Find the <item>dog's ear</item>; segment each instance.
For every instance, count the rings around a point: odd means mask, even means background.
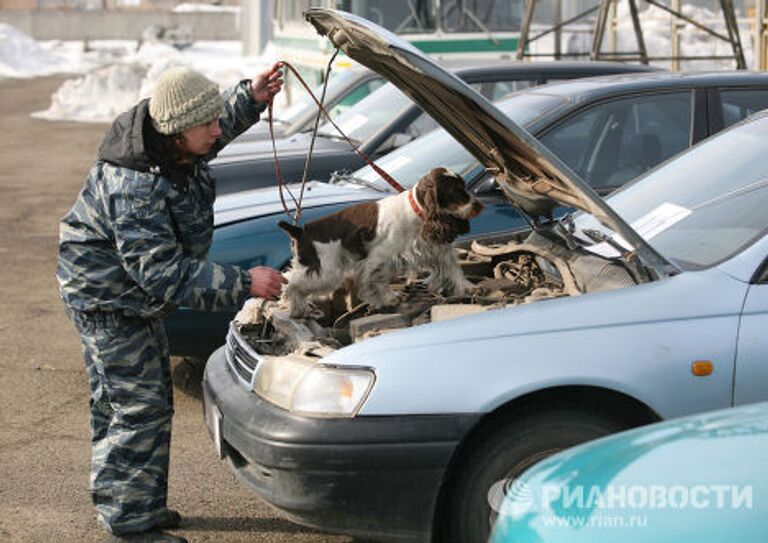
[[[444,174],[446,168],[435,168],[422,178],[419,181],[416,188],[416,196],[421,205],[428,220],[436,220],[440,212],[438,199],[437,186],[440,179]]]
[[[435,216],[427,219],[422,225],[420,232],[421,237],[426,241],[431,243],[442,244],[452,243],[458,236],[468,233],[470,229],[469,221],[447,214],[438,214]]]
[[[288,223],[284,221],[280,221],[276,224],[282,229],[293,239],[297,240],[300,239],[303,232],[303,228]]]

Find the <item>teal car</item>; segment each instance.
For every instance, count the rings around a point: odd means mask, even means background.
[[[500,482],[491,488],[488,501],[498,516],[491,543],[607,543],[674,542],[693,541],[697,543],[760,542],[768,540],[768,471],[765,464],[768,447],[768,403],[759,403],[671,420],[618,434],[561,452],[535,465],[512,482]]]

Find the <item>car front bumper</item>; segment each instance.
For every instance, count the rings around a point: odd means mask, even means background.
[[[294,415],[265,401],[244,386],[227,363],[223,347],[211,355],[206,368],[203,385],[207,425],[223,457],[228,459],[238,478],[269,503],[297,522],[327,531],[394,540],[429,541],[436,502],[446,468],[458,443],[477,419],[476,415],[382,416],[345,419],[317,419]]]

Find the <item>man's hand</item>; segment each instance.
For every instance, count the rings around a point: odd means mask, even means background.
[[[253,78],[251,82],[251,91],[253,99],[260,103],[268,103],[281,89],[283,84],[282,73],[279,69],[283,66],[281,62],[277,62],[270,68]]]
[[[251,296],[258,297],[265,299],[275,299],[280,295],[282,287],[287,281],[279,271],[269,267],[259,266],[248,270],[251,277],[251,287],[250,292]]]

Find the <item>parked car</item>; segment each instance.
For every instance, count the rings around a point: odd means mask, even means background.
[[[498,515],[491,543],[512,543],[542,541],[549,543],[611,543],[617,541],[624,543],[695,541],[699,543],[721,543],[725,541],[762,541],[768,533],[768,472],[765,468],[765,451],[768,446],[768,403],[726,409],[655,424],[608,437],[558,453],[535,465],[513,482],[497,484],[499,491],[492,496]]]
[[[327,83],[324,106],[334,120],[340,114],[383,85],[385,81],[382,77],[366,68],[358,66],[354,66],[333,73]],[[284,138],[303,131],[311,129],[314,125],[317,113],[317,106],[311,97],[303,95],[295,98],[293,103],[285,109],[275,108],[275,117],[273,121],[273,129],[276,138]],[[266,140],[270,139],[269,127],[267,122],[259,122],[238,137],[234,142],[242,142]],[[320,99],[323,87],[322,83],[312,91]]]
[[[768,106],[768,73],[736,72],[676,74],[664,73],[607,76],[560,83],[521,91],[498,103],[498,109],[539,139],[599,194],[604,196],[650,168],[754,112]],[[472,222],[472,235],[527,226],[526,222],[500,192],[493,176],[449,133],[443,130],[426,135],[379,159],[377,163],[408,189],[432,167],[445,166],[463,175],[487,209]],[[275,187],[219,197],[216,203],[216,226],[210,257],[215,261],[243,266],[267,265],[279,268],[286,266],[291,255],[287,235],[275,225],[284,211]],[[303,202],[302,221],[308,221],[360,201],[381,198],[392,190],[370,166],[348,175],[336,175],[330,184],[310,182]],[[233,313],[205,314],[181,308],[166,321],[172,353],[179,355],[206,357],[222,343]],[[244,158],[236,163],[246,172],[253,166],[250,159]],[[554,209],[555,217],[565,212],[566,208]]]
[[[768,114],[757,114],[737,127],[705,141],[604,200],[553,153],[478,94],[405,43],[368,22],[333,10],[311,9],[307,18],[352,58],[383,74],[394,74],[410,95],[494,175],[503,192],[528,218],[533,231],[475,241],[460,253],[467,275],[483,292],[449,299],[424,292],[417,282],[395,282],[403,301],[390,311],[373,312],[317,300],[322,319],[292,319],[281,303],[253,300],[232,325],[225,344],[208,359],[203,386],[206,421],[218,452],[229,460],[238,478],[295,521],[333,532],[409,540],[471,543],[487,541],[492,516],[487,497],[496,480],[512,479],[540,460],[567,447],[649,422],[768,399],[768,257],[768,163],[761,156],[768,133]],[[550,211],[558,205],[574,206],[583,213],[549,221]]]
[[[438,125],[393,84],[387,84],[364,98],[338,116],[334,121],[366,156],[375,159],[430,131]],[[647,66],[606,62],[539,62],[535,63],[498,62],[482,66],[454,67],[453,72],[489,99],[495,100],[517,90],[548,82],[606,74],[645,72],[656,70]],[[234,142],[224,148],[211,164],[219,195],[250,189],[277,185],[272,141],[249,141],[240,143]],[[319,127],[307,179],[328,180],[332,172],[342,170],[353,171],[365,165],[364,161],[340,135],[331,123],[326,122]],[[287,182],[301,182],[312,135],[310,131],[304,131],[276,141],[281,170]],[[266,118],[255,126],[267,126]]]

